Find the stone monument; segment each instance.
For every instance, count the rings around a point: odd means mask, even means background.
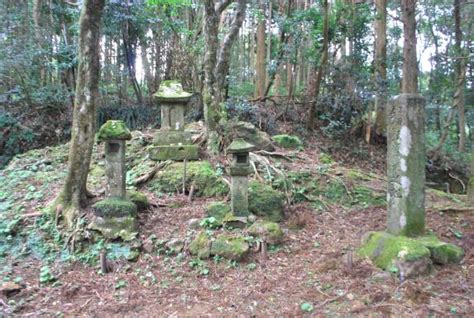
[[[89,227],[102,233],[103,236],[110,239],[122,238],[124,240],[132,240],[136,235],[136,220],[137,208],[135,204],[126,198],[125,140],[131,140],[131,133],[123,122],[118,120],[109,120],[100,128],[98,136],[98,142],[105,142],[105,172],[106,176],[105,199],[96,203],[93,207],[94,217]]]
[[[180,83],[177,81],[170,80],[161,82],[158,92],[154,96],[161,107],[161,127],[154,137],[154,146],[150,151],[150,158],[157,161],[172,160],[180,161],[185,160],[198,160],[198,146],[192,144],[190,132],[184,131],[184,116],[185,106],[193,94],[184,91]]]
[[[387,157],[388,192],[387,196],[388,206],[388,232],[397,235],[415,236],[423,234],[425,229],[425,166],[426,162],[425,147],[425,99],[419,94],[401,94],[391,99],[387,106],[387,142],[388,146]]]
[[[229,169],[229,173],[231,176],[231,211],[234,216],[245,217],[249,215],[248,200],[248,176],[250,172],[249,152],[254,149],[254,146],[241,138],[235,138],[227,149],[227,153],[232,155],[232,161]]]

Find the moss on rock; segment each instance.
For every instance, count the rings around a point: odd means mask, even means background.
[[[133,137],[123,121],[119,120],[109,120],[104,124],[102,125],[99,131],[98,136],[98,141],[111,140],[129,140]]]
[[[96,230],[100,232],[104,238],[109,239],[115,239],[120,238],[125,241],[131,241],[136,237],[138,233],[136,225],[136,221],[135,217],[131,216],[115,217],[100,217],[96,216],[88,226],[89,229]]]
[[[149,207],[149,203],[148,199],[146,195],[140,192],[136,191],[128,191],[127,194],[128,199],[132,202],[137,206],[137,210],[141,211]]]
[[[190,244],[188,248],[191,254],[196,256],[201,259],[206,259],[210,257],[210,252],[211,242],[206,233],[204,232],[200,232],[196,237]]]
[[[283,232],[278,224],[274,222],[256,221],[248,230],[252,236],[256,236],[264,239],[267,243],[272,244],[280,244],[283,238]]]
[[[282,220],[283,216],[283,197],[281,193],[275,190],[269,186],[255,181],[249,181],[249,211],[254,214],[261,217],[266,220],[274,222],[278,222]]]
[[[219,224],[223,224],[222,223],[226,215],[231,212],[231,208],[229,204],[228,204],[224,202],[221,201],[217,202],[213,202],[209,204],[206,208],[206,213],[208,217],[214,217]]]
[[[158,146],[150,147],[150,158],[153,160],[160,161],[173,160],[177,161],[192,160],[197,160],[199,157],[199,150],[198,146],[194,145],[162,145]]]
[[[403,272],[404,277],[409,277],[425,273],[430,269],[430,250],[415,240],[404,236],[397,236],[384,232],[371,232],[368,236],[362,247],[358,251],[359,255],[370,258],[376,266],[382,269],[391,271],[395,270]]]
[[[96,203],[92,207],[95,215],[108,218],[113,217],[120,217],[132,215],[133,216],[137,213],[137,206],[132,202],[127,200],[114,198],[107,198]]]
[[[296,136],[293,136],[285,134],[279,134],[281,135],[276,135],[272,137],[272,140],[278,144],[278,146],[285,148],[292,149],[302,149],[303,145],[302,141]]]
[[[208,161],[193,161],[187,163],[186,179],[188,187],[192,184],[194,184],[194,194],[197,196],[209,197],[225,195],[229,192],[229,187],[223,180],[221,176],[218,176]],[[155,175],[152,181],[147,185],[150,190],[156,192],[175,193],[177,189],[181,189],[183,182],[183,171],[184,163],[178,162],[169,165]]]
[[[324,153],[320,153],[319,157],[319,161],[324,164],[333,164],[335,162],[333,158],[328,154]]]
[[[464,253],[463,249],[453,244],[443,242],[439,240],[436,236],[432,235],[429,235],[415,238],[417,241],[430,250],[432,262],[439,264],[458,263],[464,258]]]
[[[212,255],[217,255],[229,259],[238,261],[242,259],[249,251],[249,246],[244,237],[240,236],[233,236],[226,234],[221,234],[212,242],[210,251]]]

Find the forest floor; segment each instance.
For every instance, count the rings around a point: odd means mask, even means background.
[[[0,280],[13,283],[20,288],[0,293],[0,314],[23,316],[317,316],[368,316],[474,316],[474,211],[462,207],[462,196],[443,195],[439,192],[429,190],[427,194],[427,227],[445,241],[457,244],[465,249],[466,255],[461,264],[441,266],[435,265],[431,274],[418,278],[401,281],[397,275],[383,272],[368,261],[358,257],[356,251],[366,232],[385,229],[386,209],[383,204],[350,206],[329,201],[316,208],[314,202],[302,201],[286,207],[285,220],[281,225],[286,237],[281,245],[270,248],[265,258],[258,252],[251,253],[242,263],[216,258],[202,261],[194,259],[186,253],[171,255],[162,251],[142,252],[136,261],[132,262],[121,259],[109,261],[112,271],[102,275],[96,262],[83,258],[79,261],[61,260],[65,253],[40,252],[50,245],[58,245],[59,238],[39,244],[33,237],[24,234],[10,235],[3,242],[4,251],[0,271]],[[67,145],[60,152],[52,148],[37,150],[19,157],[0,173],[0,210],[4,215],[15,212],[21,216],[14,219],[24,229],[44,231],[49,223],[43,223],[38,208],[53,198],[64,174]],[[158,239],[183,238],[189,235],[188,219],[206,217],[205,208],[208,203],[220,199],[195,197],[191,204],[184,195],[158,196],[146,189],[139,189],[146,193],[153,206],[139,215],[140,237],[143,241],[153,235]],[[352,159],[350,151],[333,152],[332,156],[336,163],[330,164],[331,175],[342,177],[349,186],[351,181],[345,178],[347,171],[357,170],[358,174],[371,175],[370,186],[375,192],[385,188],[383,150],[368,146],[365,159]],[[319,168],[322,149],[327,149],[322,140],[306,140],[305,150],[298,152],[293,161],[284,164],[287,171],[312,170]],[[47,157],[52,167],[42,180],[36,177],[42,169],[31,174],[31,165]],[[40,270],[46,265],[49,273],[56,279],[50,284],[40,283]],[[28,245],[37,247],[27,254],[24,247]],[[12,175],[21,181],[9,183]],[[347,261],[352,254],[353,262]]]

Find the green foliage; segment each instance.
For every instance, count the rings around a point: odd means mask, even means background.
[[[49,266],[44,266],[40,268],[39,280],[41,284],[47,284],[55,281],[56,279],[57,278],[53,275]]]

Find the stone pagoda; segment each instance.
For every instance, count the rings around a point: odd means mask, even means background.
[[[192,95],[192,94],[184,91],[181,84],[177,81],[171,80],[161,82],[159,90],[153,95],[161,107],[161,127],[159,131],[155,133],[153,144],[154,144],[150,151],[150,158],[157,161],[172,160],[178,161],[189,160],[197,160],[199,156],[198,153],[198,146],[192,144],[191,136],[190,132],[184,131],[184,117],[185,107]]]

